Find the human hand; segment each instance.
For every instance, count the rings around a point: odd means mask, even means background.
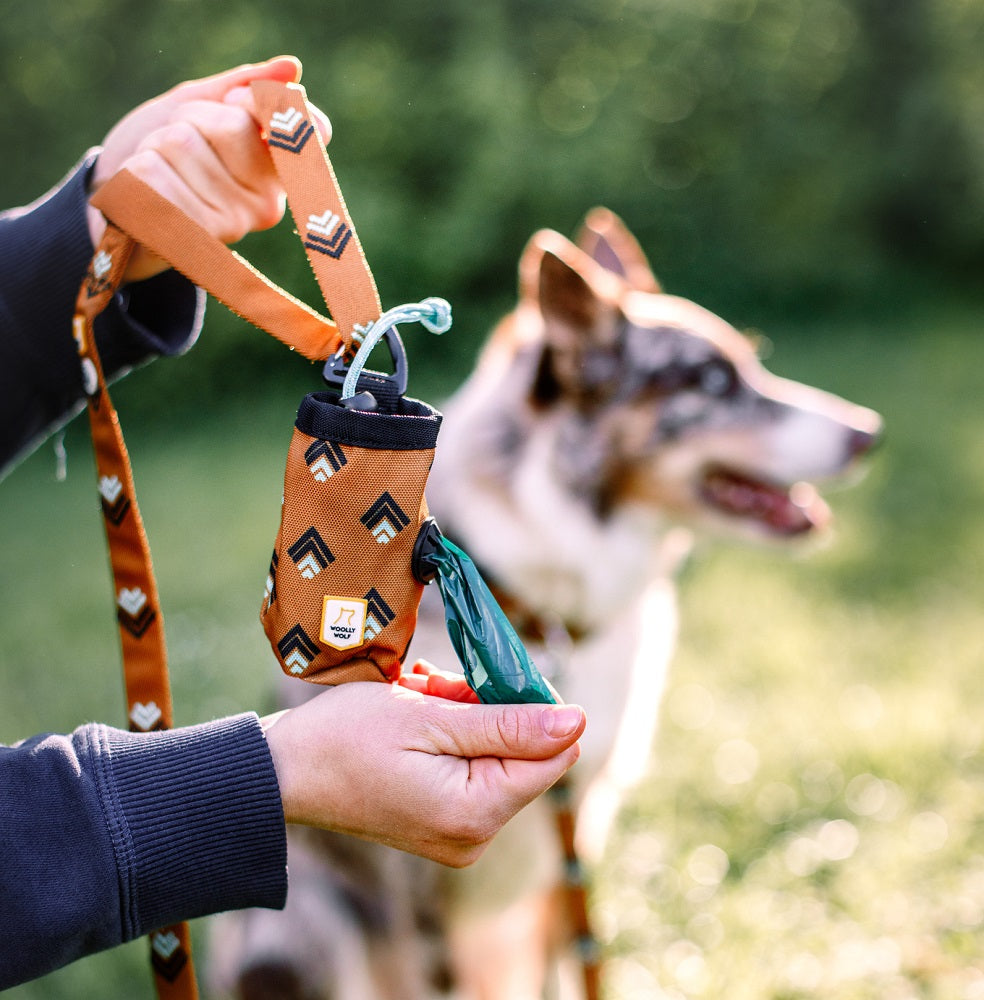
[[[398,686],[369,682],[353,682],[332,688],[297,707],[262,720],[278,777],[286,820],[337,831],[393,846],[458,868],[473,863],[506,821],[560,778],[579,757],[578,740],[586,724],[583,710],[576,706],[464,704],[433,697]]]
[[[183,83],[129,112],[107,135],[90,181],[90,194],[124,167],[173,203],[215,237],[226,243],[234,243],[250,232],[275,226],[285,213],[285,195],[254,117],[255,108],[249,83],[263,78],[296,83],[302,74],[299,61],[285,55],[259,64],[241,66],[203,79]],[[168,268],[167,263],[139,246],[131,256],[124,281],[142,280]],[[104,217],[90,205],[87,218],[94,247],[98,245],[106,226]],[[332,129],[326,116],[314,108],[316,123],[323,141],[329,141]]]

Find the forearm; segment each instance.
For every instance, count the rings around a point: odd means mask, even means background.
[[[70,736],[40,736],[13,747],[0,747],[0,990],[43,974],[87,954],[110,947],[179,920],[246,906],[281,907],[286,894],[286,845],[279,789],[266,741],[254,715],[244,715],[207,725],[148,734],[130,734],[98,725],[84,726]]]
[[[82,383],[71,327],[76,295],[93,252],[86,219],[87,181],[95,156],[91,154],[57,188],[32,205],[0,215],[0,474],[82,407]],[[127,286],[97,322],[97,340],[107,377],[112,378],[150,357],[180,353],[194,341],[200,326],[204,295],[173,271],[154,278]]]

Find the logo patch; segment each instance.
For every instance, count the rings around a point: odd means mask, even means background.
[[[268,144],[295,153],[300,152],[314,131],[313,127],[296,108],[291,108],[284,112],[274,112],[269,123],[269,131]]]
[[[303,245],[308,248],[326,255],[336,260],[340,258],[350,240],[352,233],[350,227],[341,220],[339,216],[329,209],[319,216],[313,214],[309,216],[307,232]]]
[[[323,440],[316,440],[305,452],[305,460],[312,474],[317,481],[324,482],[348,462],[341,447],[335,442]]]
[[[322,642],[335,649],[340,650],[355,648],[362,645],[365,640],[369,603],[365,599],[325,596],[324,601],[320,637]]]
[[[366,512],[361,516],[360,520],[371,532],[379,544],[388,544],[405,527],[409,524],[409,518],[396,502],[389,492],[383,492]]]

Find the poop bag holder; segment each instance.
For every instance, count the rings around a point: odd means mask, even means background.
[[[324,148],[317,142],[303,87],[258,80],[252,87],[271,157],[283,183],[297,231],[332,318],[327,319],[279,288],[135,177],[122,170],[92,200],[113,223],[107,240],[117,232],[145,245],[244,318],[310,359],[324,361],[328,390],[306,396],[298,410],[285,473],[282,513],[261,608],[261,621],[279,662],[289,675],[320,683],[397,679],[413,632],[423,583],[433,572],[413,575],[413,552],[428,515],[424,492],[442,418],[436,409],[406,396],[406,356],[396,323],[410,319],[438,333],[450,325],[449,306],[438,299],[382,313],[375,284]],[[484,639],[510,628],[487,591],[453,616],[473,626],[459,631],[474,638],[458,650],[469,669]],[[389,347],[395,370],[391,376],[364,370],[372,347],[382,339]],[[102,286],[102,259],[116,253],[109,243],[94,259],[90,281]],[[536,668],[521,658],[504,665],[514,680]],[[526,701],[538,685],[504,683],[498,697],[513,689]],[[457,573],[456,585],[441,589],[446,600],[471,578]],[[495,664],[487,663],[469,677],[495,672]],[[515,635],[499,649],[523,649]],[[486,606],[495,627],[482,622]],[[436,570],[452,572],[446,560]]]
[[[435,580],[443,599],[448,632],[468,682],[483,703],[555,702],[560,700],[541,675],[467,554],[444,537],[428,511],[423,491],[433,458],[442,415],[425,403],[405,397],[405,355],[394,327],[385,334],[398,371],[394,379],[374,373],[349,374],[341,396],[328,392],[310,394],[301,402],[287,459],[281,520],[261,610],[261,622],[286,673],[319,683],[334,684],[352,680],[397,680],[415,627],[422,586]]]
[[[282,667],[289,675],[328,685],[353,680],[397,680],[414,629],[423,585],[413,577],[411,565],[418,534],[427,517],[424,489],[434,454],[441,415],[425,403],[398,396],[386,413],[381,402],[374,411],[349,408],[333,393],[321,392],[306,396],[299,407],[286,465],[282,514],[261,611],[261,622]]]

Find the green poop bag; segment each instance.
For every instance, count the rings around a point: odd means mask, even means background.
[[[559,703],[561,699],[541,674],[488,588],[470,557],[442,534],[433,518],[429,518],[421,529],[414,558],[414,574],[423,582],[435,581],[444,601],[446,625],[451,642],[464,670],[467,682],[483,703]]]

